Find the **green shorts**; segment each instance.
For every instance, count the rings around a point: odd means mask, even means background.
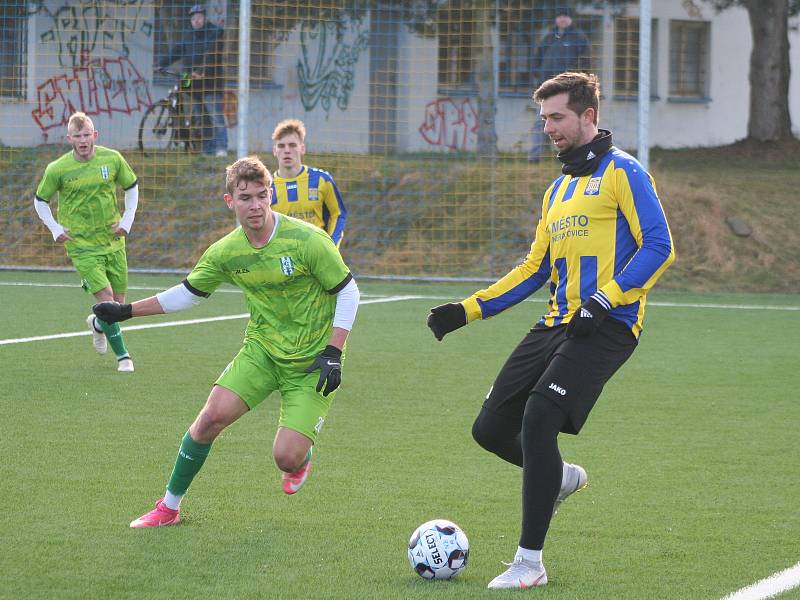
[[[215,383],[234,392],[252,409],[259,404],[274,391],[279,391],[281,395],[279,426],[297,431],[315,442],[324,422],[336,392],[332,392],[326,397],[316,391],[316,387],[319,380],[319,370],[307,373],[300,369],[277,364],[257,342],[246,341],[244,346],[223,371]]]
[[[128,281],[128,275],[126,251],[124,247],[111,253],[103,255],[84,255],[70,256],[72,262],[81,278],[81,286],[90,293],[94,294],[110,286],[113,292],[119,294],[127,293]]]

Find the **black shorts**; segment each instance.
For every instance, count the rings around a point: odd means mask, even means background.
[[[527,401],[533,391],[546,396],[558,405],[569,417],[561,431],[576,435],[581,429],[607,381],[632,354],[638,343],[630,328],[618,321],[608,318],[592,336],[567,339],[565,335],[566,326],[532,329],[513,351],[502,368],[487,396],[483,406],[492,412],[517,419],[521,422]]]

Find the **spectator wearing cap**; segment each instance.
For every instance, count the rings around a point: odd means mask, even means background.
[[[224,81],[222,60],[223,54],[223,30],[207,20],[205,6],[196,3],[189,11],[189,27],[185,32],[180,42],[169,51],[168,55],[159,61],[158,68],[162,69],[179,60],[183,62],[184,67],[191,72],[193,94],[194,110],[206,115],[209,121],[203,130],[203,138],[202,149],[204,154],[223,156],[227,153],[228,140],[224,117],[223,106]]]
[[[590,52],[588,38],[582,30],[573,25],[573,16],[572,9],[566,6],[561,6],[556,9],[554,26],[545,34],[536,46],[531,59],[531,70],[533,77],[533,88],[535,89],[545,81],[563,72],[570,71],[587,71],[590,67]],[[545,144],[545,138],[540,120],[538,118],[534,120],[531,151],[528,158],[532,162],[538,162]]]

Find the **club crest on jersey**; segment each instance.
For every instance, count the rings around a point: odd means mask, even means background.
[[[104,180],[108,180],[109,178],[109,167],[104,165],[100,167],[100,169],[101,175]]]
[[[294,268],[292,259],[288,256],[284,256],[280,258],[281,268],[282,272],[287,276],[291,276],[294,272]]]
[[[600,188],[602,177],[592,177],[588,182],[584,191],[584,195],[599,195]]]
[[[311,200],[318,200],[319,198],[319,193],[318,189],[313,188],[309,188],[308,193],[308,199]]]

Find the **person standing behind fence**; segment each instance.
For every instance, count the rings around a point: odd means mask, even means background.
[[[573,25],[572,9],[563,6],[556,9],[555,24],[541,40],[535,49],[531,61],[531,68],[535,87],[547,80],[563,72],[572,71],[582,71],[590,69],[590,50],[588,38],[582,30]],[[532,133],[532,144],[529,156],[529,162],[538,162],[546,143],[546,137],[543,132],[541,119],[535,118]]]
[[[523,301],[543,285],[549,285],[551,296],[545,313],[514,349],[491,386],[472,428],[473,437],[483,448],[522,469],[522,529],[515,557],[509,568],[490,582],[488,588],[523,588],[546,585],[547,578],[541,554],[552,516],[563,500],[586,485],[589,476],[581,466],[563,462],[558,443],[559,433],[579,434],[606,383],[634,352],[641,332],[648,292],[675,258],[671,233],[652,178],[636,159],[612,145],[612,132],[598,128],[600,84],[593,74],[566,72],[544,82],[532,97],[540,105],[545,132],[558,149],[563,173],[545,191],[539,220],[529,254],[521,264],[492,285],[462,301],[433,307],[427,321],[437,340],[471,322],[494,316]]]
[[[192,84],[193,111],[205,115],[209,118],[211,127],[204,126],[202,138],[202,150],[204,154],[220,156],[225,156],[228,148],[228,139],[224,116],[223,96],[224,92],[223,59],[223,30],[207,20],[205,7],[197,3],[189,11],[190,27],[185,33],[182,40],[164,57],[158,63],[159,71],[179,60],[183,60],[186,68],[191,72]]]
[[[36,191],[33,206],[43,223],[47,226],[56,242],[64,243],[67,253],[81,278],[81,286],[100,302],[113,300],[124,304],[128,281],[128,274],[125,238],[130,232],[138,204],[138,179],[122,155],[115,150],[95,145],[98,134],[91,119],[82,112],[76,112],[68,119],[67,138],[73,149],[48,165]],[[85,320],[92,333],[94,347],[99,354],[106,354],[109,342],[118,360],[117,370],[121,372],[134,372],[134,366],[118,324],[105,322],[90,314]],[[116,188],[119,184],[125,190],[124,215],[120,215],[117,203]],[[58,192],[58,222],[54,217],[48,202]]]
[[[302,161],[306,151],[304,142],[306,134],[304,123],[296,119],[285,119],[277,125],[272,135],[274,155],[277,159],[278,165],[273,186],[273,210],[301,219],[325,230],[330,236],[338,247],[341,242],[346,221],[347,213],[341,194],[332,176],[327,171],[304,165]]]

